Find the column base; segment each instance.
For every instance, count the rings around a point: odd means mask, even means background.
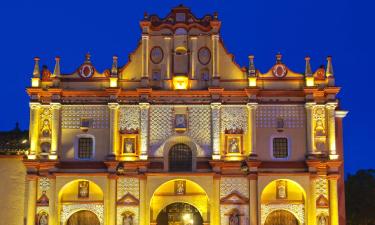
[[[220,160],[221,159],[221,155],[212,155],[212,159],[215,160]]]
[[[49,155],[48,158],[50,160],[57,160],[58,158],[59,157],[55,154],[51,154],[53,155]]]
[[[141,160],[147,160],[148,159],[148,155],[140,155],[139,158]]]
[[[339,159],[339,155],[337,154],[330,154],[329,157],[330,160],[338,160]]]
[[[27,155],[27,159],[30,160],[35,160],[36,159],[36,155]]]

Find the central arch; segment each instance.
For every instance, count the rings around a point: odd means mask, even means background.
[[[100,225],[100,223],[99,219],[96,214],[88,210],[82,210],[74,213],[70,216],[66,224],[67,225]]]
[[[198,209],[191,205],[187,203],[180,202],[176,202],[171,204],[167,206],[162,210],[159,213],[156,220],[156,224],[159,225],[203,225],[203,219]]]
[[[285,210],[277,210],[275,211],[274,211],[267,216],[265,223],[265,225],[299,225],[298,219],[290,212]]]

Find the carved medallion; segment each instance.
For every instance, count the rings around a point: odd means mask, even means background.
[[[151,61],[155,64],[159,64],[163,59],[163,51],[161,47],[157,46],[151,49],[150,56]]]
[[[92,77],[92,76],[94,73],[94,67],[90,64],[84,64],[80,67],[79,71],[79,75],[84,78],[88,78]]]
[[[274,76],[280,78],[284,77],[287,73],[287,69],[285,65],[281,64],[277,64],[273,67],[272,71]]]
[[[203,65],[207,65],[210,61],[211,57],[211,53],[209,49],[206,47],[201,47],[203,48],[199,49],[198,54],[198,58],[199,62]]]

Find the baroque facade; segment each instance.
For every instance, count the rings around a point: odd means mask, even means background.
[[[241,68],[234,61],[233,57],[225,48],[220,37],[220,21],[216,13],[197,19],[187,7],[177,6],[164,18],[146,14],[140,23],[141,31],[140,43],[124,66],[118,66],[118,58],[114,55],[112,66],[103,72],[96,71],[89,54],[75,72],[68,74],[60,73],[60,58],[56,57],[55,70],[41,69],[36,57],[31,84],[27,91],[30,97],[30,148],[23,162],[27,169],[25,219],[27,225],[74,225],[78,224],[117,225],[262,225],[267,224],[345,225],[342,173],[343,154],[342,137],[342,120],[347,112],[339,109],[337,95],[340,89],[336,86],[331,57],[327,57],[327,66],[312,71],[309,57],[305,58],[306,70],[302,73],[294,72],[283,63],[281,54],[277,54],[275,65],[264,74],[255,67],[254,56],[249,56],[249,66]]]

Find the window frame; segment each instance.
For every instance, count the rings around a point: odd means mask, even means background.
[[[289,160],[291,156],[291,140],[288,136],[280,135],[273,135],[275,136],[271,136],[270,141],[270,153],[271,157],[273,160],[284,161]],[[285,138],[287,141],[287,157],[283,158],[278,158],[274,156],[274,149],[273,142],[275,138]]]
[[[95,149],[96,143],[95,136],[91,134],[78,134],[80,135],[76,135],[74,143],[74,159],[76,160],[85,161],[89,161],[94,160],[96,151],[95,153],[96,147]],[[82,138],[91,138],[92,140],[92,154],[90,158],[79,158],[79,139]]]

